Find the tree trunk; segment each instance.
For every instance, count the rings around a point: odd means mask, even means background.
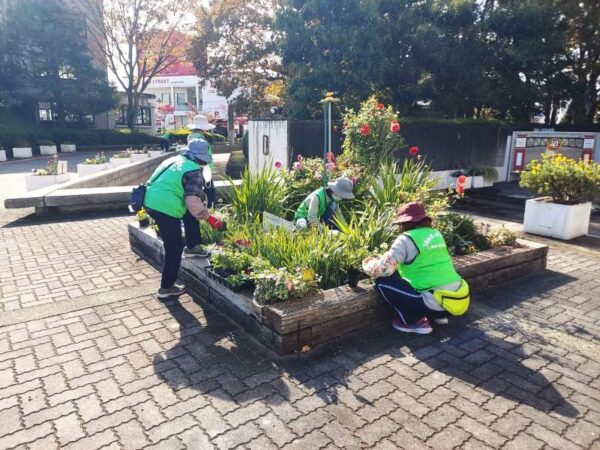
[[[136,112],[134,94],[132,90],[127,91],[127,118],[126,116],[127,127],[132,130],[135,128],[135,114]]]

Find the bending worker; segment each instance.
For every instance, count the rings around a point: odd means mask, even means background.
[[[353,189],[354,185],[350,179],[343,177],[333,182],[328,183],[327,188],[320,188],[308,195],[298,208],[295,214],[294,220],[298,229],[304,229],[309,225],[314,226],[323,223],[331,228],[337,228],[333,220],[334,216],[339,208],[338,203],[343,200],[349,200],[354,199]]]
[[[212,175],[214,172],[214,164],[212,158],[213,152],[211,147],[203,133],[214,129],[216,127],[210,123],[205,115],[196,115],[188,126],[192,133],[188,135],[187,140],[189,142],[193,140],[200,139],[206,141],[208,146],[208,153],[211,158],[207,168],[205,170],[205,184],[204,191],[206,194],[208,208],[213,208],[216,202],[216,190],[212,179]],[[207,177],[206,170],[210,169],[211,176]]]
[[[433,332],[429,319],[439,324],[447,324],[449,315],[462,315],[467,311],[469,304],[469,286],[455,270],[444,239],[440,232],[432,228],[432,219],[428,217],[422,204],[413,202],[398,209],[395,224],[399,225],[401,233],[388,251],[379,257],[368,257],[363,262],[363,271],[375,280],[376,287],[385,301],[395,310],[395,316],[392,321],[392,326],[399,331],[426,334]]]
[[[148,181],[144,202],[144,208],[157,224],[164,244],[165,258],[158,298],[182,295],[185,291],[185,287],[176,284],[184,246],[181,225],[183,220],[186,245],[185,252],[186,256],[209,256],[201,245],[199,220],[206,220],[213,229],[223,230],[227,227],[224,221],[212,216],[201,198],[205,184],[202,175],[202,167],[210,163],[212,159],[208,152],[208,144],[203,140],[191,140],[182,154],[174,156],[164,161],[155,171]]]

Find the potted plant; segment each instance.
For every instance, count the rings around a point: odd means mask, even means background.
[[[152,158],[160,156],[164,154],[164,151],[159,148],[153,147],[152,147],[148,150],[148,154],[149,158]]]
[[[43,155],[53,155],[57,154],[57,149],[56,145],[53,141],[49,140],[42,140],[38,142],[40,147],[40,154]]]
[[[149,226],[150,224],[150,217],[143,207],[136,213],[136,217],[139,223],[140,228],[145,228]]]
[[[13,147],[13,158],[32,158],[32,152],[31,143],[25,138],[18,138],[15,143],[15,147]]]
[[[118,167],[131,163],[131,157],[132,153],[131,149],[128,149],[123,151],[116,154],[110,158],[110,162],[114,167]]]
[[[467,172],[467,176],[472,177],[472,188],[478,188],[491,187],[497,179],[498,175],[497,171],[494,167],[488,166],[477,166],[470,168]]]
[[[587,234],[589,226],[592,202],[600,196],[600,167],[597,163],[571,159],[559,154],[552,155],[542,155],[542,160],[534,160],[527,166],[527,170],[521,174],[520,187],[531,189],[544,196],[539,198],[531,199],[526,202],[523,228],[524,232],[566,240]]]
[[[145,146],[144,148],[131,151],[131,162],[135,162],[142,161],[148,159],[148,150]]]
[[[27,192],[45,187],[69,181],[71,175],[67,173],[62,174],[58,174],[58,156],[54,155],[48,162],[46,167],[43,169],[33,169],[32,173],[26,175],[25,182]]]
[[[77,164],[77,173],[81,176],[85,176],[97,173],[106,170],[110,168],[110,163],[108,162],[104,153],[102,152],[96,154],[93,158],[87,158],[83,163]]]
[[[0,148],[0,161],[6,161],[7,159],[6,151],[1,147]]]
[[[62,154],[63,153],[71,153],[76,152],[76,145],[74,142],[68,141],[64,141],[60,146]]]

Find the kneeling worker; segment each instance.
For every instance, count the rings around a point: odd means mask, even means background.
[[[182,295],[185,291],[185,287],[176,284],[184,246],[181,227],[183,221],[186,240],[185,254],[189,256],[209,256],[201,245],[200,226],[198,220],[206,220],[213,229],[226,230],[226,223],[212,216],[201,198],[205,184],[202,174],[202,168],[213,161],[208,152],[208,144],[203,140],[191,140],[181,155],[174,156],[164,161],[155,171],[148,181],[144,202],[144,207],[159,227],[165,250],[165,259],[162,275],[161,286],[157,293],[159,298]]]
[[[337,229],[333,219],[338,209],[338,203],[343,200],[350,200],[354,199],[353,189],[354,185],[350,179],[342,177],[333,182],[328,183],[327,188],[320,188],[309,194],[306,198],[300,205],[295,214],[294,220],[298,229],[304,229],[309,225],[314,226],[323,223],[331,228]]]
[[[432,220],[428,217],[422,204],[413,202],[398,209],[395,224],[400,226],[401,233],[388,251],[379,257],[368,257],[363,262],[363,271],[375,280],[376,287],[386,302],[390,304],[396,313],[391,325],[398,331],[426,334],[433,332],[429,319],[439,324],[447,324],[449,315],[459,316],[466,312],[469,305],[469,286],[455,270],[444,239],[440,232],[431,228]]]

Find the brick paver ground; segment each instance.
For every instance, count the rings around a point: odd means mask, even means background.
[[[281,358],[266,350],[220,314],[200,307],[185,295],[178,301],[159,302],[150,293],[156,286],[158,274],[129,251],[126,232],[127,216],[84,216],[63,222],[26,219],[14,222],[17,213],[3,214],[0,234],[0,449],[107,448],[206,449],[210,448],[293,449],[347,448],[574,449],[600,448],[600,278],[600,254],[562,247],[551,250],[548,272],[474,295],[474,304],[467,317],[455,320],[426,337],[397,334],[386,324],[301,355]]]

